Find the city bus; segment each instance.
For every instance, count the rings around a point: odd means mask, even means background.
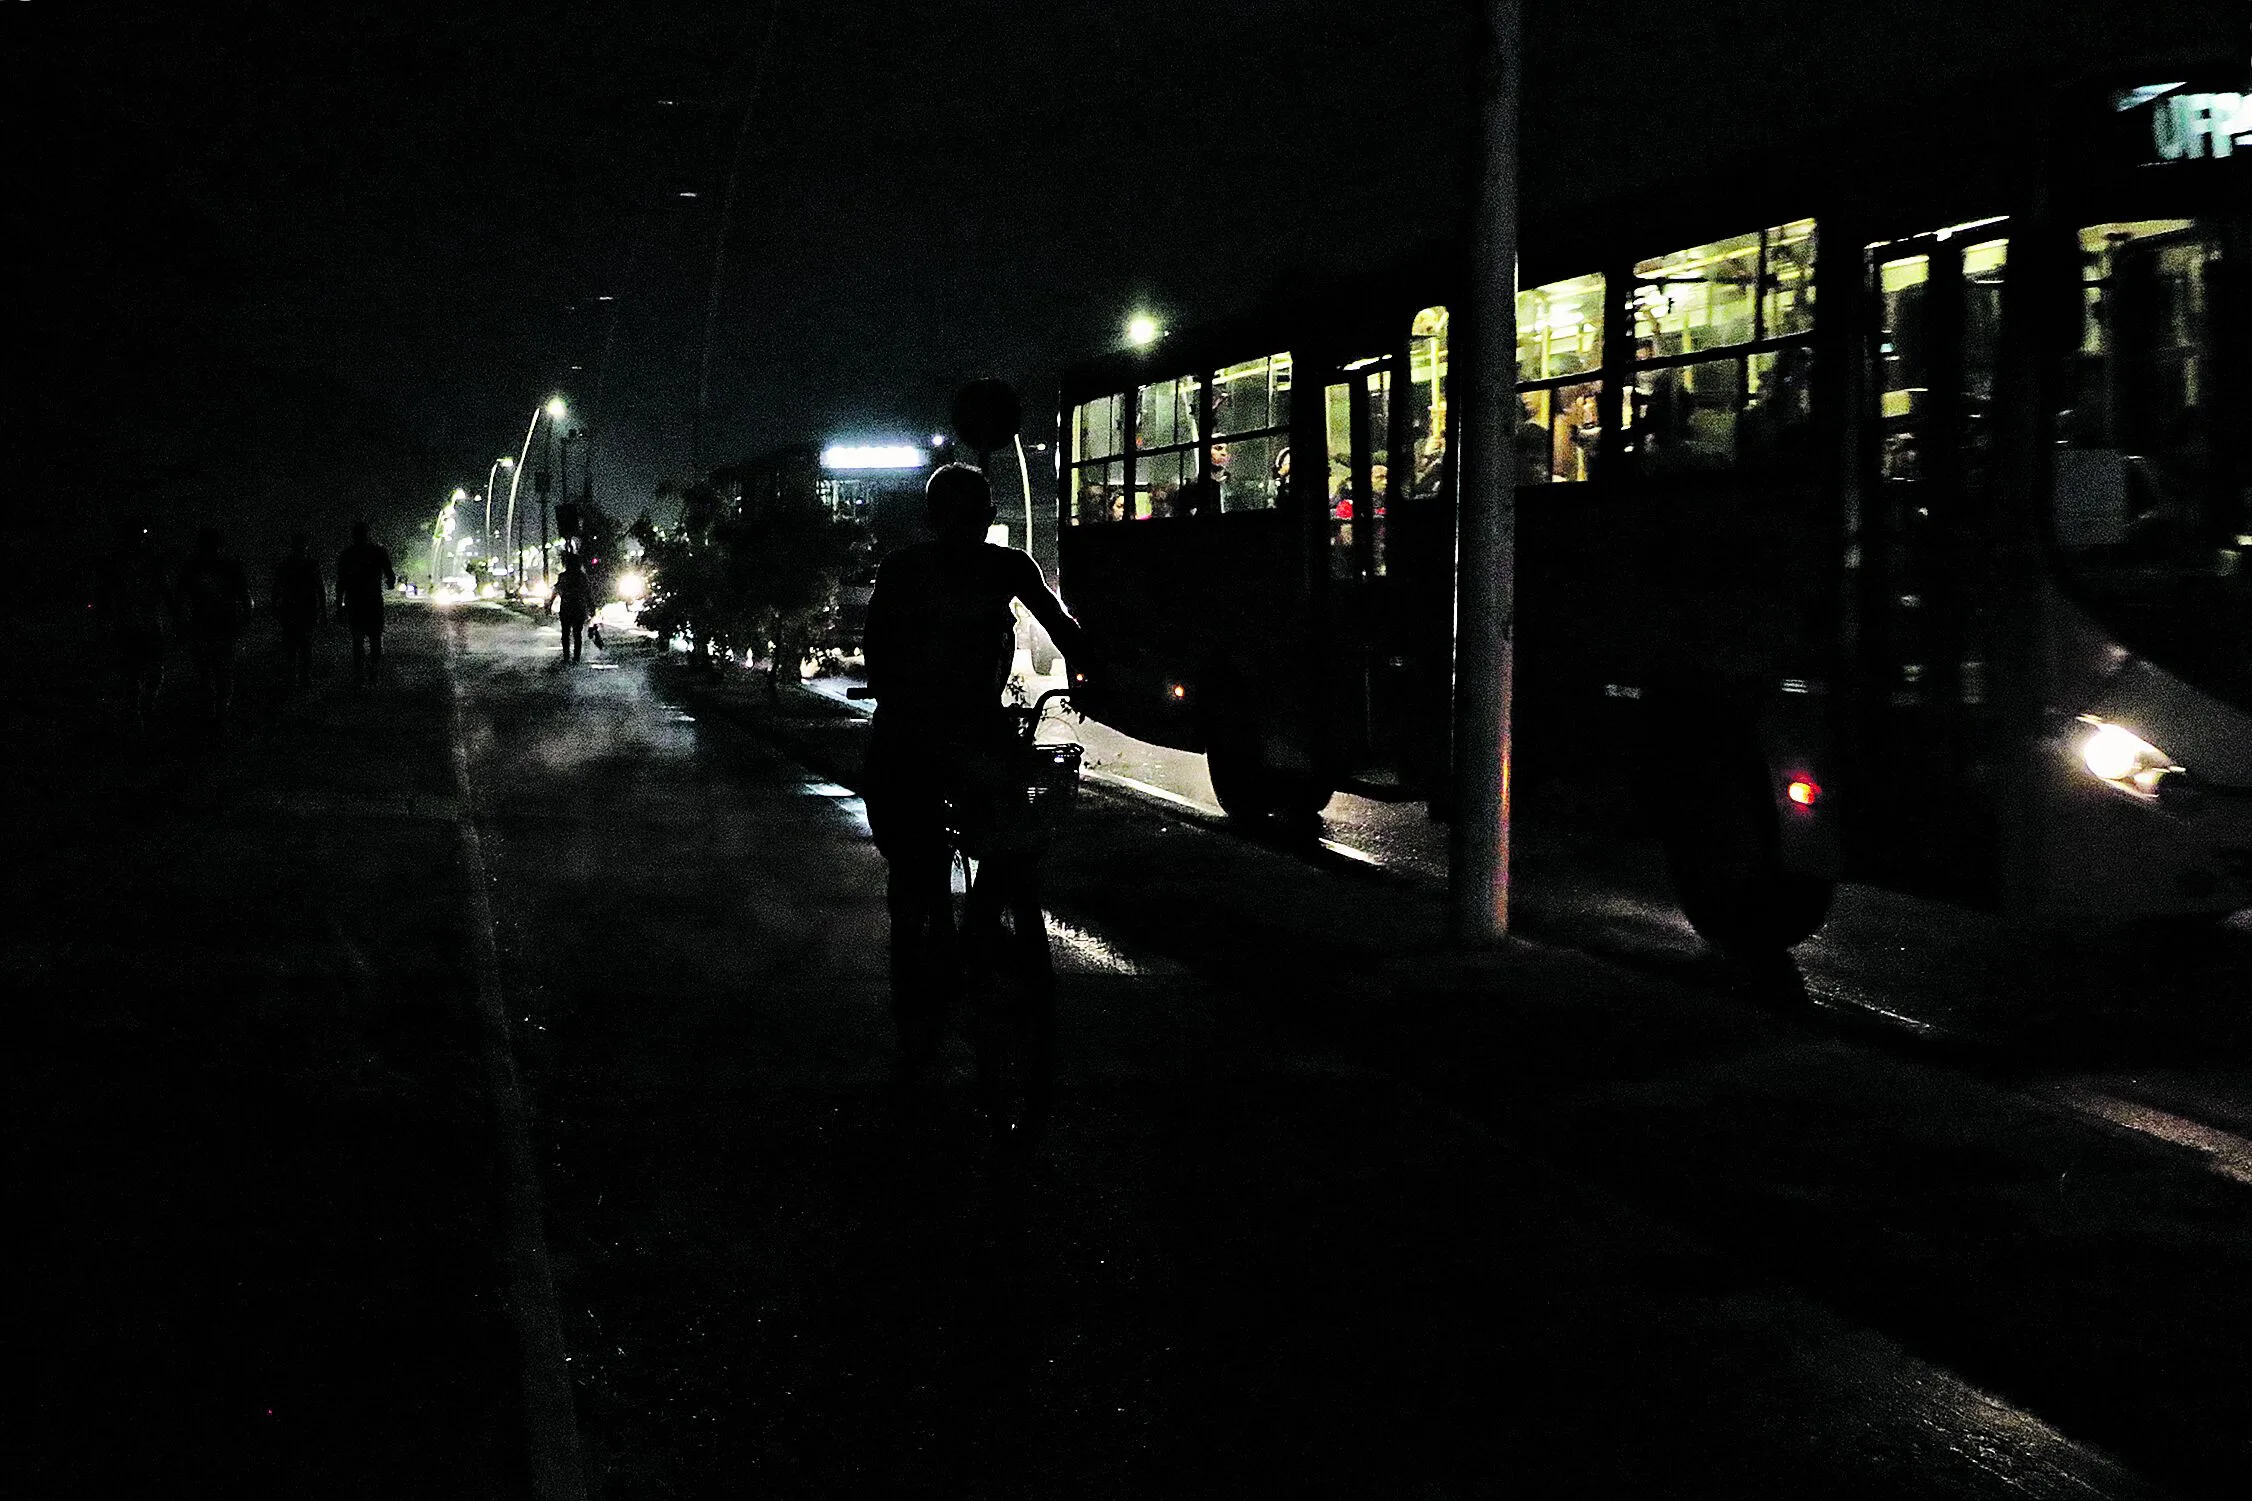
[[[1461,251],[1440,246],[1356,280],[1088,361],[1064,375],[1058,421],[1059,575],[1067,603],[1116,650],[1081,685],[1081,707],[1131,737],[1205,755],[1217,798],[1232,817],[1309,822],[1337,791],[1446,806],[1453,729],[1455,504],[1465,406],[1514,399],[1517,472],[1514,801],[1520,819],[1608,820],[1661,841],[1683,913],[1717,947],[1770,953],[1812,934],[1847,879],[2072,923],[2226,913],[2252,905],[2252,345],[2252,89],[2240,59],[2225,67],[2174,67],[2058,92],[2050,130],[2033,109],[2022,152],[1954,160],[1942,127],[1909,151],[1872,132],[1840,131],[1806,171],[1712,174],[1688,191],[1599,204],[1524,203],[1514,372],[1468,367]]]

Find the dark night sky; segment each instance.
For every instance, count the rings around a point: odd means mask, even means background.
[[[705,295],[736,123],[758,66],[768,4],[389,3],[383,6],[101,3],[6,6],[16,230],[27,280],[11,451],[23,457],[11,527],[85,534],[136,511],[175,531],[216,518],[251,558],[272,553],[291,524],[330,532],[364,512],[410,535],[456,482],[476,489],[546,391],[564,389],[599,432],[601,491],[629,515],[660,481],[686,475]],[[1056,366],[1109,346],[1137,304],[1188,322],[1254,301],[1287,274],[1343,271],[1453,225],[1461,211],[1471,0],[1079,3],[973,0],[917,7],[784,0],[743,169],[716,347],[708,463],[791,440],[934,430],[961,378],[999,373],[1035,397]],[[1792,129],[1803,112],[1995,68],[2114,57],[2190,40],[2242,42],[2239,0],[2150,7],[1998,0],[1903,0],[1870,10],[1753,0],[1707,11],[1527,0],[1529,193],[1545,173],[1660,174],[1671,150]]]

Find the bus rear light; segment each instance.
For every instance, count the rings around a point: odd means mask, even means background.
[[[1786,794],[1790,802],[1799,807],[1810,810],[1815,807],[1822,795],[1822,787],[1809,776],[1799,775],[1787,783]]]

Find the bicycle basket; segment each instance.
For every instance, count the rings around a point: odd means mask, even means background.
[[[1010,755],[1010,772],[977,816],[958,817],[957,837],[964,851],[976,859],[995,854],[1037,854],[1047,846],[1075,807],[1083,748],[1076,744],[1038,744],[1023,747]]]

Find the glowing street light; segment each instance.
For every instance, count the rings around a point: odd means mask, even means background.
[[[1131,317],[1126,324],[1126,336],[1129,344],[1140,349],[1155,342],[1164,332],[1154,317],[1146,314],[1138,314]]]
[[[551,397],[544,405],[535,407],[517,458],[513,462],[505,529],[515,542],[515,575],[520,591],[523,572],[523,552],[521,534],[516,525],[515,507],[517,494],[529,448],[542,415],[558,422],[568,415],[568,408],[562,397],[558,394]]]

